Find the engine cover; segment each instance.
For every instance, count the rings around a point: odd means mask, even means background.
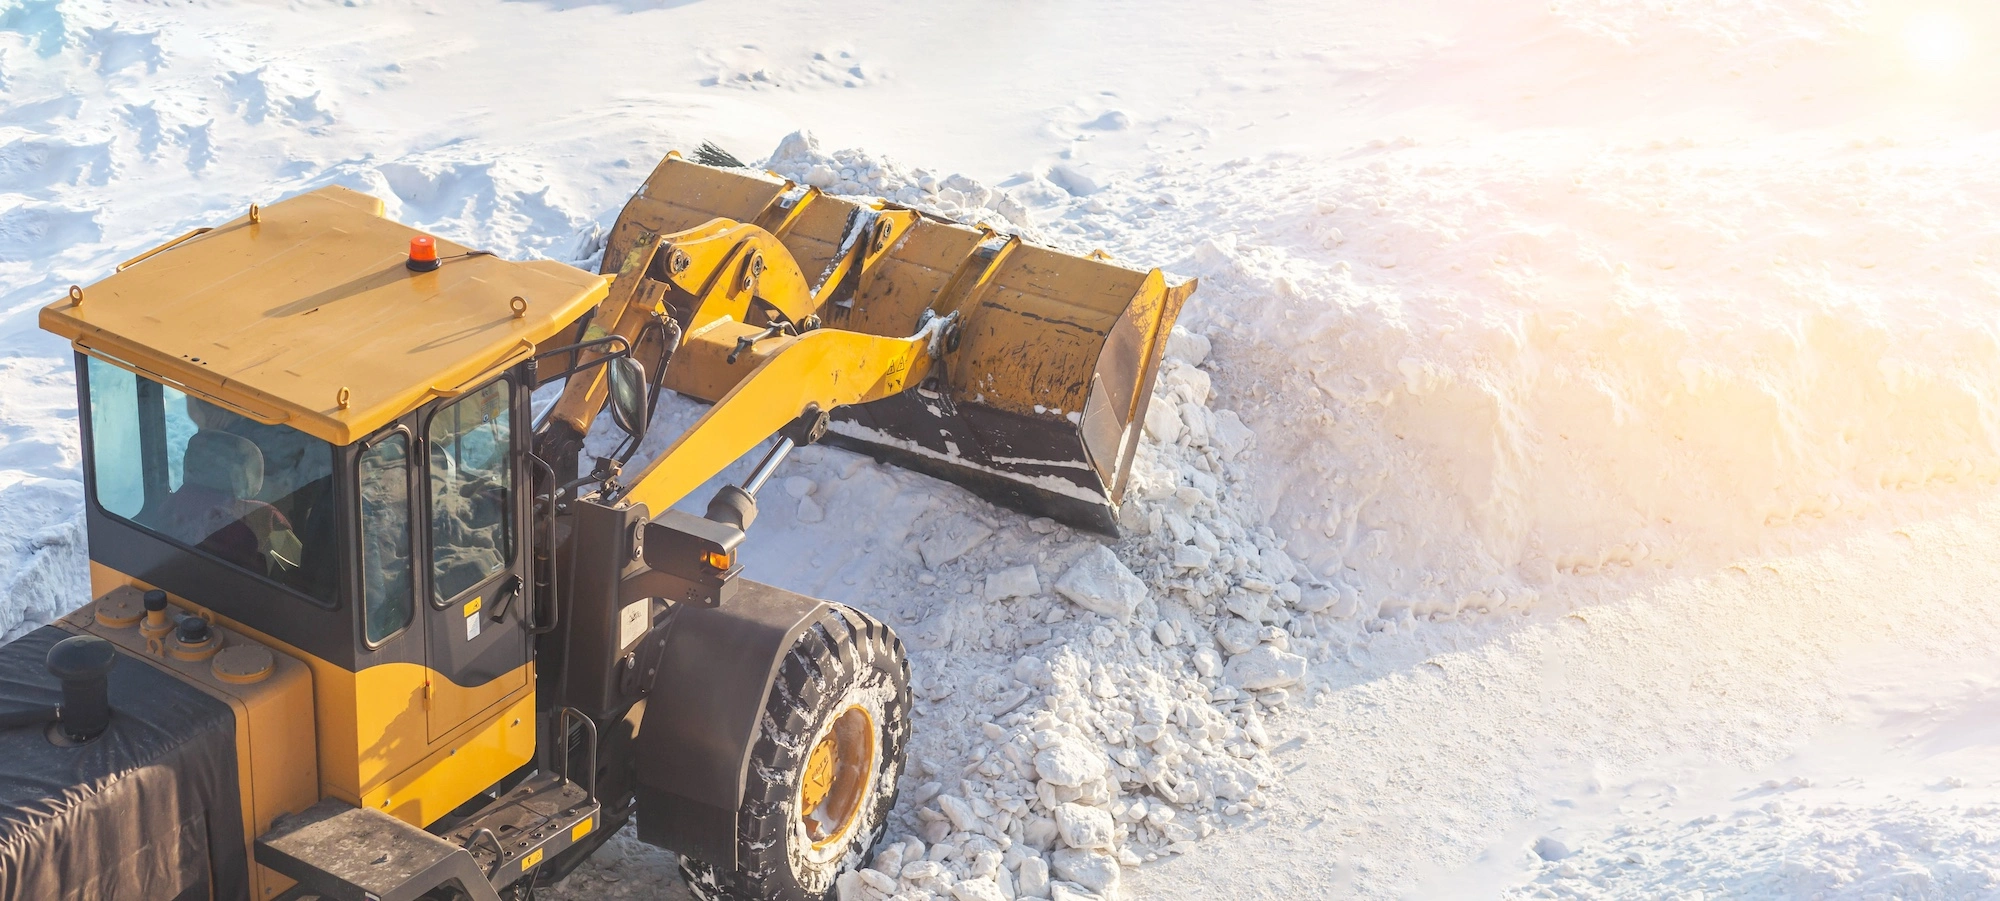
[[[223,703],[121,651],[108,680],[112,717],[107,731],[87,744],[71,747],[56,745],[40,725],[0,731],[0,894],[0,901],[59,899],[248,899],[249,889],[232,711]],[[60,696],[58,683],[44,668],[49,648],[72,633],[48,625],[0,647],[0,710],[11,711],[54,704]]]

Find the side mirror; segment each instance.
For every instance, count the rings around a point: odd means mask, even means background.
[[[631,436],[638,437],[644,434],[648,425],[647,384],[646,374],[642,364],[628,356],[621,356],[608,363],[609,400],[614,421],[617,426]]]

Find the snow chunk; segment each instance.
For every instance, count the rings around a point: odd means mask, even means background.
[[[1260,645],[1259,627],[1254,623],[1239,619],[1231,619],[1223,624],[1216,632],[1216,639],[1226,653],[1241,656]]]
[[[1180,360],[1192,365],[1198,365],[1205,360],[1212,347],[1210,340],[1204,336],[1177,325],[1171,329],[1165,352],[1167,357]]]
[[[1223,460],[1232,460],[1249,447],[1254,437],[1254,432],[1242,423],[1238,415],[1233,410],[1223,410],[1213,414],[1212,443],[1222,454]]]
[[[958,558],[994,534],[991,529],[979,524],[967,522],[957,522],[938,529],[922,540],[918,549],[926,567],[934,569]]]
[[[1016,879],[1017,896],[1023,898],[1042,898],[1048,896],[1050,875],[1047,862],[1037,855],[1026,859],[1021,862]]]
[[[1195,545],[1181,545],[1175,548],[1173,563],[1175,567],[1182,569],[1198,570],[1208,568],[1214,556],[1208,551]]]
[[[1296,563],[1284,550],[1276,548],[1265,548],[1259,554],[1259,564],[1262,571],[1274,581],[1281,583],[1288,582],[1298,575]]]
[[[1115,895],[1121,880],[1120,864],[1113,855],[1103,851],[1066,848],[1054,852],[1052,858],[1053,868],[1057,876],[1103,895]]]
[[[975,878],[953,884],[949,890],[954,901],[1009,901],[995,880],[988,878]]]
[[[1055,584],[1055,590],[1078,606],[1127,623],[1139,604],[1147,595],[1146,585],[1124,565],[1108,547],[1098,545],[1081,557]]]
[[[1172,445],[1183,432],[1183,426],[1176,408],[1167,403],[1152,403],[1148,407],[1144,420],[1146,432],[1161,444]]]
[[[1057,740],[1034,757],[1035,770],[1042,780],[1056,786],[1076,787],[1103,777],[1106,767],[1103,756],[1097,751],[1070,740]]]
[[[1048,174],[1048,180],[1069,194],[1080,197],[1096,193],[1103,188],[1099,183],[1076,166],[1062,162],[1051,167]]]
[[[1117,130],[1125,130],[1131,126],[1132,120],[1128,114],[1119,110],[1109,110],[1088,122],[1084,123],[1081,127],[1087,129],[1112,131]]]
[[[786,162],[812,161],[822,155],[821,146],[815,135],[810,130],[798,130],[783,138],[769,159],[767,165],[774,168]]]
[[[1074,803],[1065,803],[1056,808],[1055,815],[1059,835],[1064,844],[1071,848],[1111,850],[1116,830],[1111,814],[1100,808]]]
[[[1041,588],[1038,574],[1034,564],[1024,564],[987,575],[985,585],[985,598],[989,601],[1001,601],[1013,598],[1030,597],[1040,594]]]
[[[970,806],[964,801],[952,795],[941,795],[938,799],[939,808],[957,832],[975,831],[979,823]]]
[[[1297,683],[1305,677],[1306,658],[1268,646],[1260,646],[1232,657],[1225,668],[1224,677],[1229,684],[1238,688],[1255,691],[1278,688]]]
[[[1543,836],[1536,841],[1533,848],[1536,855],[1547,861],[1558,861],[1571,856],[1572,851],[1564,842],[1551,836]]]
[[[1300,599],[1294,606],[1299,611],[1307,614],[1324,612],[1334,607],[1341,599],[1339,592],[1332,588],[1324,586],[1316,586],[1303,591]]]

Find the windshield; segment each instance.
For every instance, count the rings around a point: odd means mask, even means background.
[[[87,359],[87,376],[93,481],[98,505],[107,513],[331,606],[335,596],[334,523],[331,445],[285,426],[262,424],[94,358]]]

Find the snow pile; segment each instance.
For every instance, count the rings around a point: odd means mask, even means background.
[[[1234,506],[1245,475],[1237,457],[1248,444],[1248,432],[1214,425],[1228,415],[1209,410],[1207,376],[1184,356],[1165,366],[1157,407],[1195,424],[1174,443],[1146,445],[1126,517],[1150,528],[1113,550],[1042,520],[958,544],[984,552],[918,573],[917,583],[983,574],[982,587],[908,625],[922,696],[904,835],[843,885],[863,899],[906,890],[956,888],[957,897],[983,897],[987,879],[1003,898],[1117,897],[1124,868],[1174,851],[1262,804],[1258,784],[1269,777],[1264,710],[1281,705],[1304,676],[1306,660],[1291,651],[1294,635],[1275,623],[1313,634],[1290,608],[1306,596],[1277,542]],[[955,531],[959,517],[946,517],[918,546]],[[1183,332],[1175,350],[1197,351],[1201,344]],[[994,659],[975,649],[1015,660],[996,677]],[[1182,547],[1205,559],[1195,563],[1176,551]]]
[[[0,546],[0,599],[0,643],[13,639],[72,610],[90,596],[83,538],[82,485],[72,480],[29,478],[0,489],[0,535],[6,536]]]
[[[1309,656],[1325,657],[1330,643],[1319,635],[1341,605],[1340,592],[1303,574],[1247,504],[1245,457],[1255,438],[1230,412],[1211,409],[1205,340],[1181,329],[1172,337],[1125,513],[1133,535],[1112,547],[1046,519],[1032,519],[981,505],[955,487],[825,447],[795,452],[779,490],[768,490],[745,564],[757,577],[856,605],[890,621],[910,648],[916,702],[911,753],[891,831],[866,868],[842,878],[844,900],[892,897],[1106,899],[1119,897],[1128,868],[1175,853],[1262,808],[1275,737],[1265,721],[1303,686]],[[563,884],[561,897],[640,897],[650,890],[629,871],[651,865],[637,846],[591,862]],[[701,408],[675,400],[664,413],[670,434]],[[864,536],[846,546],[827,539],[833,533]]]
[[[1205,343],[1184,332],[1178,333],[1154,403],[1177,425],[1172,442],[1143,445],[1125,515],[1139,531],[1114,549],[1049,521],[1002,514],[935,496],[956,491],[834,451],[815,450],[810,470],[832,468],[832,478],[797,475],[786,480],[800,523],[816,521],[823,507],[882,510],[866,531],[884,536],[877,555],[893,558],[855,602],[890,618],[911,648],[916,708],[912,756],[893,830],[867,868],[842,879],[843,898],[876,899],[920,891],[955,898],[1118,898],[1125,868],[1171,853],[1262,806],[1260,784],[1269,779],[1267,713],[1302,682],[1316,631],[1297,605],[1323,603],[1324,586],[1300,583],[1279,542],[1240,504],[1250,435],[1230,414],[1210,409],[1208,375],[1197,366]]]
[[[1909,204],[1910,179],[1968,166],[1961,153],[1872,145],[1783,158],[1744,157],[1737,147],[1650,141],[1576,157],[1475,156],[1388,143],[1368,162],[1332,167],[1282,158],[1198,170],[1160,164],[1085,196],[1041,189],[1052,170],[1018,175],[1005,190],[906,168],[859,150],[822,151],[810,135],[793,134],[769,161],[774,172],[840,193],[876,195],[960,218],[1017,203],[1041,240],[1073,248],[1101,239],[1122,256],[1163,260],[1204,282],[1183,318],[1217,340],[1216,386],[1225,392],[1224,433],[1247,425],[1263,435],[1254,468],[1276,476],[1251,485],[1247,524],[1274,528],[1307,576],[1327,583],[1326,604],[1376,630],[1412,629],[1415,622],[1526,612],[1574,580],[1608,576],[1631,585],[1669,570],[1813,544],[1819,527],[1958,504],[2000,483],[2000,329],[1987,326],[2000,238],[2000,190],[1953,190],[1949,202]],[[1181,428],[1168,405],[1147,418],[1152,436],[1172,442]],[[1218,230],[1215,204],[1229,204],[1240,224]],[[1174,552],[1191,564],[1211,549],[1192,545]]]
[[[766,169],[800,184],[807,184],[837,195],[878,197],[972,225],[984,225],[1033,239],[1044,239],[1033,227],[1027,210],[1014,196],[960,174],[942,175],[928,168],[907,168],[887,158],[852,148],[825,153],[816,137],[805,130],[788,135],[764,164]]]
[[[1979,167],[1954,153],[1918,149],[1746,161],[1726,148],[1688,147],[1667,155],[1641,144],[1580,159],[1483,159],[1413,148],[1352,166],[1316,170],[1279,160],[1240,168],[1218,184],[1202,173],[1161,169],[1143,176],[1112,210],[1135,227],[1139,255],[1165,255],[1189,235],[1215,232],[1183,199],[1207,186],[1239,198],[1285,198],[1231,231],[1202,240],[1181,270],[1204,280],[1185,320],[1215,337],[1222,399],[1260,433],[1259,470],[1285,475],[1256,486],[1261,507],[1310,571],[1358,591],[1361,615],[1387,624],[1531,609],[1553,590],[1590,576],[1657,577],[1659,570],[1811,545],[1818,523],[1840,524],[1974,498],[2000,481],[2000,332],[1992,327],[1994,261],[2000,258],[2000,191],[1953,189],[1949,204],[1907,203],[1913,179]],[[1074,205],[1046,227],[1092,219]]]
[[[1951,898],[1992,897],[2000,887],[2000,806],[1948,806],[1900,800],[1877,805],[1805,806],[1774,799],[1724,817],[1709,815],[1678,823],[1639,824],[1607,840],[1571,851],[1553,840],[1532,883],[1506,892],[1506,898],[1580,898],[1685,897],[1704,892],[1714,897],[1853,898]]]
[[[910,649],[916,700],[911,754],[890,832],[866,868],[842,877],[841,897],[1118,898],[1128,868],[1187,850],[1195,841],[1261,810],[1274,736],[1265,721],[1302,689],[1310,658],[1325,659],[1337,641],[1321,634],[1352,609],[1353,598],[1303,572],[1249,502],[1248,456],[1256,438],[1232,412],[1212,409],[1207,340],[1177,328],[1169,343],[1123,513],[1128,538],[1112,546],[1058,524],[987,507],[952,486],[827,447],[803,448],[788,461],[781,491],[769,490],[744,565],[759,578],[859,606],[891,622]],[[590,864],[564,884],[565,897],[618,897],[629,883],[621,858]],[[673,399],[663,412],[661,435],[670,437],[703,408]],[[616,440],[602,431],[592,445]]]

